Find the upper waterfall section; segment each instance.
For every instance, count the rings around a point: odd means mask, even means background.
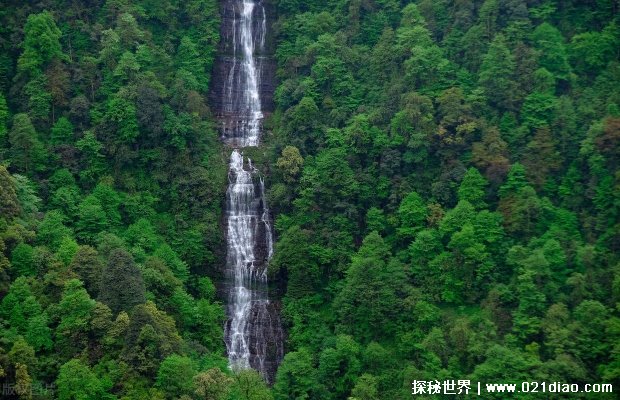
[[[262,0],[247,0],[241,1],[227,0],[222,3],[221,43],[212,82],[211,103],[218,119],[221,135],[224,142],[234,147],[258,146],[261,137],[263,119],[273,108],[273,100],[275,65],[273,61],[268,27],[271,21],[268,3]]]

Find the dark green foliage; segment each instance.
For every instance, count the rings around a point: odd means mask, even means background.
[[[4,166],[0,166],[0,214],[4,218],[11,219],[19,215],[21,211],[21,209],[17,195],[14,181]]]
[[[377,232],[372,232],[365,239],[357,254],[353,257],[351,265],[347,271],[344,286],[338,297],[334,301],[335,312],[340,316],[341,330],[352,334],[361,341],[365,342],[377,339],[382,336],[395,331],[396,323],[403,311],[403,306],[401,300],[404,294],[404,284],[405,276],[403,267],[398,261],[389,259],[389,249]]]
[[[456,376],[485,381],[557,380],[586,383],[588,379],[618,381],[617,358],[610,347],[618,337],[616,300],[611,299],[613,276],[618,262],[617,193],[618,89],[617,16],[609,12],[610,2],[590,6],[574,1],[561,5],[490,0],[476,3],[439,1],[354,3],[279,2],[277,58],[280,83],[275,95],[274,134],[266,142],[278,171],[272,176],[271,195],[277,208],[278,241],[271,267],[274,278],[285,279],[284,312],[289,334],[289,351],[279,370],[274,389],[275,398],[410,399],[410,381]],[[294,145],[303,161],[299,181],[285,171],[291,164],[283,153]],[[593,324],[610,335],[604,339],[579,321],[587,309]]]
[[[226,183],[226,159],[206,100],[220,27],[219,3],[213,0],[69,2],[52,0],[42,3],[6,2],[0,14],[0,331],[2,381],[21,385],[56,383],[59,399],[349,399],[354,400],[409,399],[411,380],[469,379],[488,382],[555,381],[575,383],[611,382],[620,386],[620,336],[618,255],[620,99],[619,22],[614,2],[482,1],[279,1],[272,4],[278,17],[271,29],[278,75],[274,112],[265,120],[264,144],[255,158],[265,176],[277,240],[269,270],[275,296],[281,298],[288,350],[271,389],[252,370],[231,374],[223,357],[223,308],[216,300],[217,267],[223,264],[222,205]]]
[[[109,254],[107,264],[103,269],[101,276],[100,291],[100,300],[109,306],[115,314],[122,310],[129,311],[135,305],[144,303],[145,299],[145,290],[143,278],[130,253],[122,249],[115,249]]]
[[[214,0],[194,0],[182,3],[174,1],[101,2],[86,5],[53,1],[37,6],[27,3],[6,4],[0,16],[3,41],[0,45],[0,265],[0,331],[6,355],[0,358],[3,382],[17,382],[26,390],[32,385],[57,384],[56,396],[63,399],[161,398],[184,395],[196,396],[193,376],[223,362],[223,307],[216,302],[214,284],[203,274],[213,275],[220,262],[221,231],[217,222],[225,189],[226,165],[205,101],[219,33],[219,6]],[[175,390],[172,379],[156,381],[161,362],[173,355],[191,363],[191,371],[179,374],[187,385]]]

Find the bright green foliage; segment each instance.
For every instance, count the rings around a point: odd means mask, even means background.
[[[42,311],[40,304],[34,296],[25,278],[19,277],[14,282],[0,304],[0,316],[9,323],[11,335],[23,335],[29,345],[36,350],[43,348],[49,349],[52,345],[51,332],[48,326],[48,318],[46,313]]]
[[[134,104],[128,100],[120,97],[114,97],[107,103],[107,111],[105,115],[106,120],[110,122],[114,127],[116,131],[117,142],[131,144],[137,139],[139,133],[138,128],[138,123],[136,117],[136,110]]]
[[[515,72],[515,64],[514,57],[506,45],[504,36],[500,34],[496,36],[490,44],[488,52],[484,57],[480,69],[479,78],[479,82],[489,100],[499,107],[506,109],[512,109],[514,102],[513,95],[514,97],[515,86],[513,77]]]
[[[28,109],[29,113],[32,117],[33,121],[41,123],[43,122],[47,122],[52,108],[52,97],[47,88],[50,83],[45,75],[38,75],[28,82],[24,87],[24,91],[28,99]]]
[[[572,37],[570,47],[570,53],[572,60],[578,69],[588,73],[596,73],[606,66],[608,62],[613,59],[613,51],[618,45],[617,25],[615,23],[607,26],[600,32],[583,32]]]
[[[95,306],[95,302],[84,289],[81,281],[74,279],[67,282],[60,302],[57,309],[57,316],[60,320],[56,330],[56,334],[64,349],[68,350],[68,354],[77,354],[88,345],[88,339],[89,325],[91,317],[91,313]]]
[[[536,28],[532,34],[532,39],[537,49],[540,51],[541,57],[539,61],[540,65],[552,73],[556,78],[566,80],[569,78],[570,68],[568,61],[566,49],[564,43],[564,39],[560,31],[549,23],[543,23]]]
[[[52,210],[46,214],[38,229],[38,233],[37,238],[39,243],[48,246],[54,251],[59,248],[66,237],[73,237],[72,230],[65,226],[65,216],[60,212],[56,210]]]
[[[39,139],[34,127],[28,115],[19,113],[15,115],[13,119],[13,124],[9,134],[9,138],[10,150],[9,154],[12,164],[16,168],[22,172],[31,172],[44,170],[46,159],[45,161],[46,154],[42,144]]]
[[[60,58],[62,54],[60,42],[61,32],[56,25],[51,13],[46,10],[38,14],[30,14],[24,27],[24,33],[23,52],[18,61],[18,71],[33,75],[42,69],[48,62],[54,58]]]
[[[69,144],[73,143],[74,139],[74,128],[70,121],[65,117],[59,118],[51,129],[51,143],[56,145],[65,144]]]
[[[245,400],[273,400],[273,395],[263,379],[255,370],[250,369],[236,372],[234,378],[234,385],[232,391],[234,399]]]
[[[29,276],[36,275],[36,268],[34,256],[35,256],[35,250],[29,245],[25,243],[19,243],[13,250],[11,254],[11,263],[14,269],[15,274],[19,276]]]
[[[361,368],[360,355],[360,346],[350,336],[342,335],[336,336],[335,347],[330,347],[323,350],[319,356],[318,378],[332,398],[342,398],[351,391],[356,377],[360,372]]]
[[[472,167],[468,169],[464,176],[462,181],[458,190],[458,199],[467,201],[476,208],[480,209],[486,207],[485,199],[486,195],[485,190],[488,183],[486,179],[480,174],[478,170]]]
[[[311,356],[307,349],[300,349],[299,351],[287,353],[278,370],[276,382],[274,386],[274,399],[278,400],[311,398],[316,393],[321,393],[321,389],[317,380],[316,371],[313,367]]]
[[[78,238],[88,243],[93,243],[98,234],[106,230],[109,226],[109,221],[101,202],[97,197],[92,195],[87,197],[79,204],[78,215],[79,220],[76,225]]]
[[[189,276],[189,271],[187,263],[181,260],[174,250],[167,244],[163,244],[155,250],[154,255],[164,261],[175,277],[183,282],[187,280]]]
[[[66,266],[70,264],[79,249],[79,245],[73,239],[69,237],[64,237],[60,245],[56,254],[58,259]]]
[[[190,358],[177,355],[171,355],[162,362],[157,373],[157,386],[161,388],[169,397],[178,397],[184,395],[190,395],[193,391],[193,377],[196,372],[195,366],[193,362]]]
[[[406,238],[412,238],[416,232],[423,228],[426,218],[427,211],[426,206],[422,198],[415,191],[407,195],[402,201],[398,210],[398,215],[400,220],[401,226],[399,229],[399,234]]]
[[[56,382],[58,389],[58,398],[62,400],[92,400],[110,398],[107,394],[103,383],[88,366],[78,359],[72,359],[61,366],[58,378]]]
[[[378,400],[379,396],[377,386],[378,385],[377,380],[375,377],[369,374],[362,374],[358,379],[354,387],[351,392],[352,398],[360,400]]]

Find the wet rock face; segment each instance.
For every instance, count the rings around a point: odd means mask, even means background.
[[[269,385],[273,385],[278,366],[284,355],[283,347],[284,337],[284,333],[281,327],[280,315],[281,311],[281,303],[278,301],[271,300],[269,301],[258,301],[253,304],[250,310],[248,318],[248,325],[247,340],[249,356],[248,359],[250,367],[260,372]],[[231,330],[232,319],[228,319],[226,323],[225,330],[228,334]]]
[[[227,253],[225,273],[226,279],[220,290],[226,300],[228,320],[225,326],[225,339],[230,367],[234,369],[254,368],[259,371],[268,383],[273,383],[278,364],[283,358],[284,333],[281,327],[279,301],[270,300],[266,269],[273,252],[273,238],[263,179],[249,159],[243,156],[243,147],[260,145],[263,117],[273,109],[274,73],[275,69],[267,26],[271,25],[269,6],[262,0],[226,0],[221,4],[222,18],[220,50],[214,69],[210,95],[212,108],[217,116],[222,140],[233,148],[230,160],[225,222],[227,245]]]
[[[268,2],[257,0],[244,2],[237,0],[227,0],[221,3],[222,18],[220,47],[215,63],[212,78],[210,97],[210,103],[219,123],[221,135],[224,141],[234,146],[254,146],[258,144],[257,140],[247,140],[247,136],[255,136],[261,130],[263,117],[272,112],[274,107],[273,96],[276,84],[275,79],[275,61],[273,56],[273,41],[268,28],[273,21],[271,7]],[[253,4],[250,11],[247,6],[248,3]]]
[[[227,256],[226,273],[227,313],[229,317],[225,327],[225,340],[231,368],[236,369],[254,368],[259,371],[269,383],[273,383],[277,367],[283,356],[283,345],[284,341],[279,312],[279,304],[270,300],[269,295],[266,269],[273,252],[273,245],[270,216],[265,197],[264,181],[248,159],[235,149],[231,156],[226,207]]]

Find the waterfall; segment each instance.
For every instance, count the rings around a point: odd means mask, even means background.
[[[253,368],[259,371],[268,382],[272,384],[277,366],[283,357],[283,335],[277,305],[269,299],[268,292],[267,265],[273,253],[273,241],[269,211],[266,201],[264,180],[249,158],[244,157],[242,148],[259,145],[264,115],[262,100],[265,90],[260,83],[265,70],[264,57],[267,22],[265,9],[261,0],[226,0],[223,6],[224,16],[222,28],[223,55],[219,59],[219,72],[222,84],[216,89],[219,93],[217,101],[222,140],[233,148],[229,164],[229,182],[226,197],[226,232],[227,246],[226,273],[228,293],[227,308],[228,319],[225,326],[225,339],[230,367],[234,370]]]
[[[256,3],[248,0],[233,3],[233,6],[232,26],[229,31],[232,37],[232,61],[227,76],[222,95],[224,99],[223,112],[229,116],[223,120],[222,135],[225,142],[234,146],[246,147],[247,146],[258,146],[262,123],[263,115],[260,94],[260,85],[262,70],[261,58],[256,55],[264,50],[266,31],[266,16],[264,8],[261,2]]]

